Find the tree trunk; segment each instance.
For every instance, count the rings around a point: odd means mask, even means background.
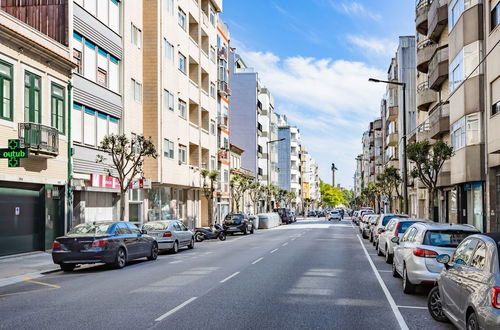
[[[436,194],[437,190],[435,189],[430,188],[429,190],[428,188],[428,205],[429,219],[431,219],[435,222],[438,222],[439,220],[439,216],[435,214],[434,210],[435,210],[436,205],[435,204],[436,198]]]
[[[125,214],[126,196],[126,190],[121,189],[120,200],[120,221],[124,221],[125,219]]]

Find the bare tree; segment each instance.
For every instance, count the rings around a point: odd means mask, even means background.
[[[204,195],[208,202],[208,223],[211,228],[214,224],[213,218],[214,194],[216,188],[215,185],[217,181],[218,176],[218,172],[214,170],[203,169],[201,172],[203,183],[203,191]]]

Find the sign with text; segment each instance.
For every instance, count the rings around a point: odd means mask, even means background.
[[[134,189],[151,189],[152,187],[152,183],[151,179],[138,179],[131,181],[129,184],[129,188]]]
[[[110,176],[99,174],[91,174],[91,185],[92,187],[101,188],[116,189],[120,189],[120,185],[118,179],[118,178]]]
[[[16,139],[8,139],[8,148],[0,148],[0,158],[4,159],[8,159],[8,167],[20,167],[20,158],[28,158],[29,154],[28,148],[20,148],[20,140]]]

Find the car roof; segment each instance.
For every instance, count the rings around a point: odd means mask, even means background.
[[[486,236],[490,238],[496,242],[496,243],[500,245],[500,233],[482,233],[477,235],[482,236]]]
[[[463,230],[470,231],[479,232],[479,230],[473,226],[468,224],[458,224],[442,223],[438,223],[431,221],[427,221],[425,222],[419,222],[414,224],[413,226],[419,226],[424,227],[429,230]]]

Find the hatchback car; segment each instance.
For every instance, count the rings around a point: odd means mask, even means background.
[[[476,228],[470,225],[460,224],[450,224],[427,222],[416,223],[409,227],[401,239],[393,236],[392,241],[397,244],[394,249],[393,269],[392,272],[394,277],[403,276],[403,291],[406,293],[413,293],[418,285],[423,284],[433,284],[444,266],[436,261],[436,256],[440,254],[452,254],[456,248],[466,237],[479,232]]]
[[[223,222],[223,227],[226,232],[230,233],[241,232],[245,235],[254,233],[254,223],[249,218],[247,214],[243,213],[234,213],[232,214],[227,214]]]
[[[368,238],[369,227],[370,225],[370,221],[375,218],[379,217],[379,215],[373,214],[366,214],[368,215],[364,215],[360,222],[359,228],[360,232],[361,233],[363,238]]]
[[[377,223],[372,226],[368,235],[369,235],[370,240],[376,248],[378,248],[377,243],[378,245],[378,238],[381,233],[383,230],[387,225],[391,219],[398,218],[408,218],[408,215],[400,214],[383,214],[377,219]]]
[[[500,233],[472,235],[463,240],[452,256],[447,254],[436,256],[436,261],[442,263],[445,268],[437,278],[437,284],[428,295],[428,309],[433,318],[439,321],[445,321],[450,320],[458,329],[486,329],[500,329]]]
[[[158,244],[159,250],[168,250],[174,254],[178,252],[179,248],[183,247],[187,247],[190,249],[194,249],[194,233],[187,228],[181,221],[175,220],[167,220],[163,221],[153,221],[143,224],[142,231],[155,238]]]
[[[329,211],[328,220],[329,221],[335,220],[340,221],[342,217],[340,211],[336,210],[332,210],[330,213]]]
[[[388,263],[392,263],[393,256],[395,243],[390,240],[394,237],[399,237],[400,240],[404,234],[409,227],[415,223],[420,222],[424,222],[428,220],[415,219],[403,218],[392,218],[389,222],[384,229],[383,228],[378,236],[377,253],[380,256],[385,256],[385,261]]]
[[[59,265],[63,271],[71,271],[79,264],[106,263],[118,268],[123,268],[128,261],[138,258],[146,257],[150,260],[156,260],[158,253],[158,244],[154,238],[141,232],[134,224],[127,222],[101,222],[97,223],[89,223],[79,224],[69,231],[65,236],[57,237],[53,243],[52,252],[52,258],[54,263]]]

